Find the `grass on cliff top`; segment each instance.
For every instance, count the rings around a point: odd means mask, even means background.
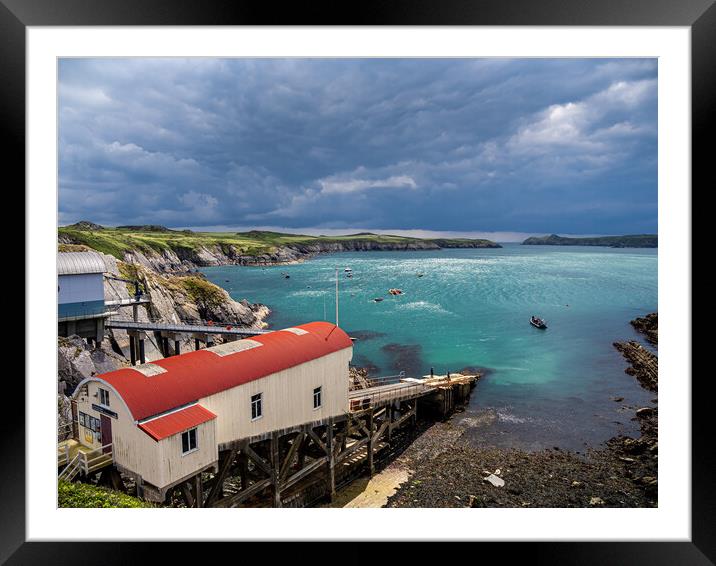
[[[58,483],[58,507],[65,508],[151,508],[155,506],[150,503],[137,498],[109,488],[80,483],[73,483],[60,480]]]
[[[69,227],[60,227],[57,234],[67,236],[76,244],[84,245],[122,260],[125,252],[132,250],[161,252],[167,250],[179,251],[184,250],[196,250],[201,247],[210,246],[218,246],[225,250],[229,245],[238,253],[246,255],[258,255],[274,251],[277,247],[295,244],[327,243],[353,241],[368,241],[386,243],[395,243],[423,241],[438,241],[434,240],[391,235],[382,235],[363,233],[340,236],[314,236],[263,231],[255,231],[236,233],[230,232],[146,231],[146,232],[112,228],[105,228],[101,230],[81,230]],[[440,242],[463,242],[476,240],[458,239],[439,239]]]

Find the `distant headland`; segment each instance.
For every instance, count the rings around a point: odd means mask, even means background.
[[[552,234],[548,236],[526,238],[521,245],[543,245],[566,246],[602,246],[616,248],[658,248],[658,235],[654,234],[625,235],[621,236],[585,237],[581,238],[563,237],[556,234]]]

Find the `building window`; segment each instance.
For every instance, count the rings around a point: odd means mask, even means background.
[[[79,412],[79,424],[84,427],[88,426],[87,425],[86,423],[86,419],[87,415],[85,413],[81,412]]]
[[[194,451],[198,449],[197,444],[197,430],[198,429],[194,428],[189,430],[182,433],[182,454],[186,454],[190,452]]]
[[[252,396],[251,399],[251,416],[252,420],[259,419],[262,415],[262,392]]]
[[[322,400],[321,396],[322,388],[319,386],[313,390],[313,408],[315,409],[320,408],[322,404]]]
[[[99,388],[99,394],[100,404],[104,406],[108,407],[110,406],[109,393],[106,389]]]

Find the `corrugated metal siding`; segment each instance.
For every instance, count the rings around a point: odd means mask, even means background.
[[[163,487],[192,474],[218,460],[218,449],[215,437],[215,420],[211,420],[197,426],[197,450],[182,456],[181,434],[172,435],[156,443],[161,449],[161,458],[159,464],[163,474],[159,487]]]
[[[345,414],[348,407],[348,366],[352,353],[352,349],[344,349],[328,355],[229,390],[223,391],[199,400],[202,405],[217,415],[216,424],[216,435],[218,444],[262,434],[274,430]],[[251,396],[262,392],[262,418],[251,421]],[[318,409],[313,409],[313,389],[322,386],[322,406]]]
[[[308,332],[302,335],[279,331],[251,338],[252,342],[259,342],[264,345],[223,356],[213,354],[211,348],[151,362],[166,369],[165,373],[147,377],[134,368],[125,368],[97,376],[114,386],[129,407],[135,419],[140,420],[196,401],[202,398],[236,387],[342,350],[352,352],[352,342],[344,331],[332,324],[323,322],[315,322],[298,327]]]
[[[108,270],[101,255],[93,252],[64,252],[57,254],[57,261],[58,275],[75,275],[80,274],[103,273]]]
[[[118,414],[118,419],[113,419],[112,428],[113,457],[116,463],[123,468],[142,476],[144,481],[161,488],[217,461],[218,457],[218,449],[215,437],[215,418],[197,426],[198,450],[185,456],[181,452],[181,434],[174,435],[157,442],[134,424],[134,420],[114,392],[110,391],[110,409]],[[86,399],[78,401],[78,409],[99,419],[99,413],[91,408],[91,403],[97,401],[94,395],[102,384],[92,381],[87,383],[89,395]],[[99,443],[92,443],[92,448],[99,448]]]
[[[103,278],[102,274],[80,274],[76,275],[61,275],[58,279],[58,304],[74,303],[90,301],[100,301],[104,302],[104,291]]]
[[[141,423],[137,426],[156,440],[161,440],[169,436],[177,434],[216,418],[216,415],[207,410],[200,405],[194,405],[161,417],[156,418],[144,423]]]

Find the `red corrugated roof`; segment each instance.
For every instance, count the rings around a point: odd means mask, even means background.
[[[138,425],[142,430],[158,441],[170,436],[180,433],[216,418],[215,414],[209,411],[200,405],[196,404],[191,406],[151,420]]]
[[[125,401],[135,420],[141,420],[193,402],[218,392],[229,389],[352,346],[352,341],[345,332],[333,324],[325,322],[313,322],[296,327],[307,332],[299,335],[288,331],[276,331],[249,339],[263,345],[221,357],[208,349],[196,351],[151,362],[167,371],[148,377],[133,368],[125,368],[96,376],[111,385]]]

